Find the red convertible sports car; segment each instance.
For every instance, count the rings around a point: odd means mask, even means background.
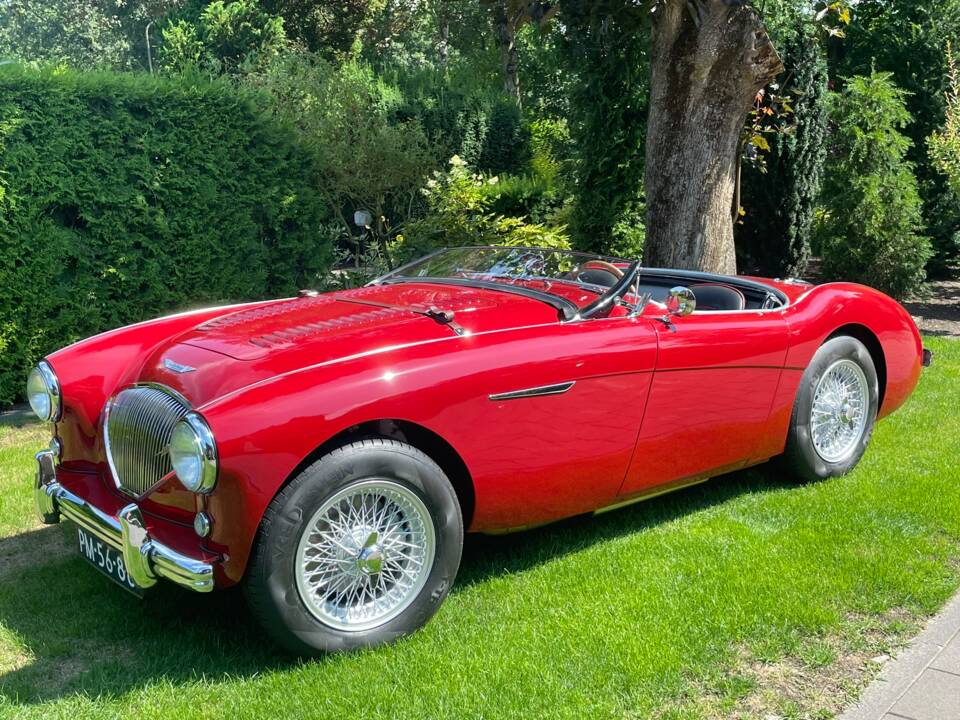
[[[930,357],[909,314],[893,300],[869,288],[850,284],[811,284],[643,268],[628,261],[543,249],[474,247],[442,250],[357,289],[184,313],[108,332],[51,354],[29,375],[28,393],[33,410],[53,427],[51,446],[37,455],[36,503],[44,522],[72,521],[81,555],[116,582],[138,595],[162,579],[201,593],[242,583],[253,612],[275,638],[299,654],[373,646],[415,631],[436,612],[458,574],[464,532],[510,532],[580,514],[610,509],[774,458],[802,480],[843,475],[859,463],[877,421],[905,403]]]

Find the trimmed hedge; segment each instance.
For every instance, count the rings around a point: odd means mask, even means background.
[[[22,397],[26,372],[43,354],[97,332],[191,306],[290,293],[327,268],[332,251],[319,229],[328,214],[315,188],[315,172],[308,155],[298,149],[293,133],[270,120],[258,107],[259,98],[228,85],[110,73],[81,73],[3,66],[0,75],[0,406]]]

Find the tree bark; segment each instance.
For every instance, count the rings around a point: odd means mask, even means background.
[[[446,69],[448,64],[449,55],[450,23],[448,19],[445,18],[440,21],[439,34],[437,42],[438,62],[441,68]]]
[[[512,16],[508,0],[499,0],[496,4],[493,18],[494,30],[501,57],[501,65],[505,92],[520,105],[521,101],[520,83],[518,70],[519,62],[519,57],[516,39],[517,23]]]
[[[757,11],[737,0],[655,0],[652,16],[651,53],[651,88],[646,160],[647,235],[645,247],[645,264],[652,266],[737,274],[732,216],[741,133],[755,95],[784,69]]]

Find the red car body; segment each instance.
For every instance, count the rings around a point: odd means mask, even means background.
[[[180,393],[207,422],[217,440],[220,476],[210,495],[189,493],[172,473],[138,502],[150,535],[176,551],[212,564],[218,588],[241,581],[264,511],[284,484],[315,458],[344,439],[372,430],[403,437],[435,459],[454,483],[470,532],[511,531],[613,506],[767,460],[783,452],[792,409],[803,372],[824,340],[841,331],[865,343],[879,371],[882,418],[901,406],[919,381],[923,349],[914,321],[901,306],[877,291],[853,284],[812,285],[756,279],[787,300],[779,309],[699,313],[665,322],[662,307],[652,303],[637,317],[620,307],[603,319],[562,321],[555,308],[534,299],[489,289],[411,282],[191,312],[111,331],[56,352],[48,358],[61,383],[64,407],[54,431],[63,446],[56,482],[109,515],[132,501],[112,481],[103,439],[104,405],[119,390],[140,383],[160,383]],[[425,305],[454,312],[462,333],[415,310]],[[564,394],[508,399],[519,390],[574,383]],[[212,520],[212,532],[202,540],[193,530],[193,519],[202,509]],[[580,306],[593,297],[573,287],[563,290]]]

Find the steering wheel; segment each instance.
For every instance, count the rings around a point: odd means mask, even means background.
[[[590,260],[583,264],[577,272],[577,279],[586,282],[593,284],[599,284],[613,286],[625,275],[621,269],[609,262],[601,260]],[[612,282],[608,283],[599,283],[581,277],[591,271],[596,272],[605,273],[612,276]]]

